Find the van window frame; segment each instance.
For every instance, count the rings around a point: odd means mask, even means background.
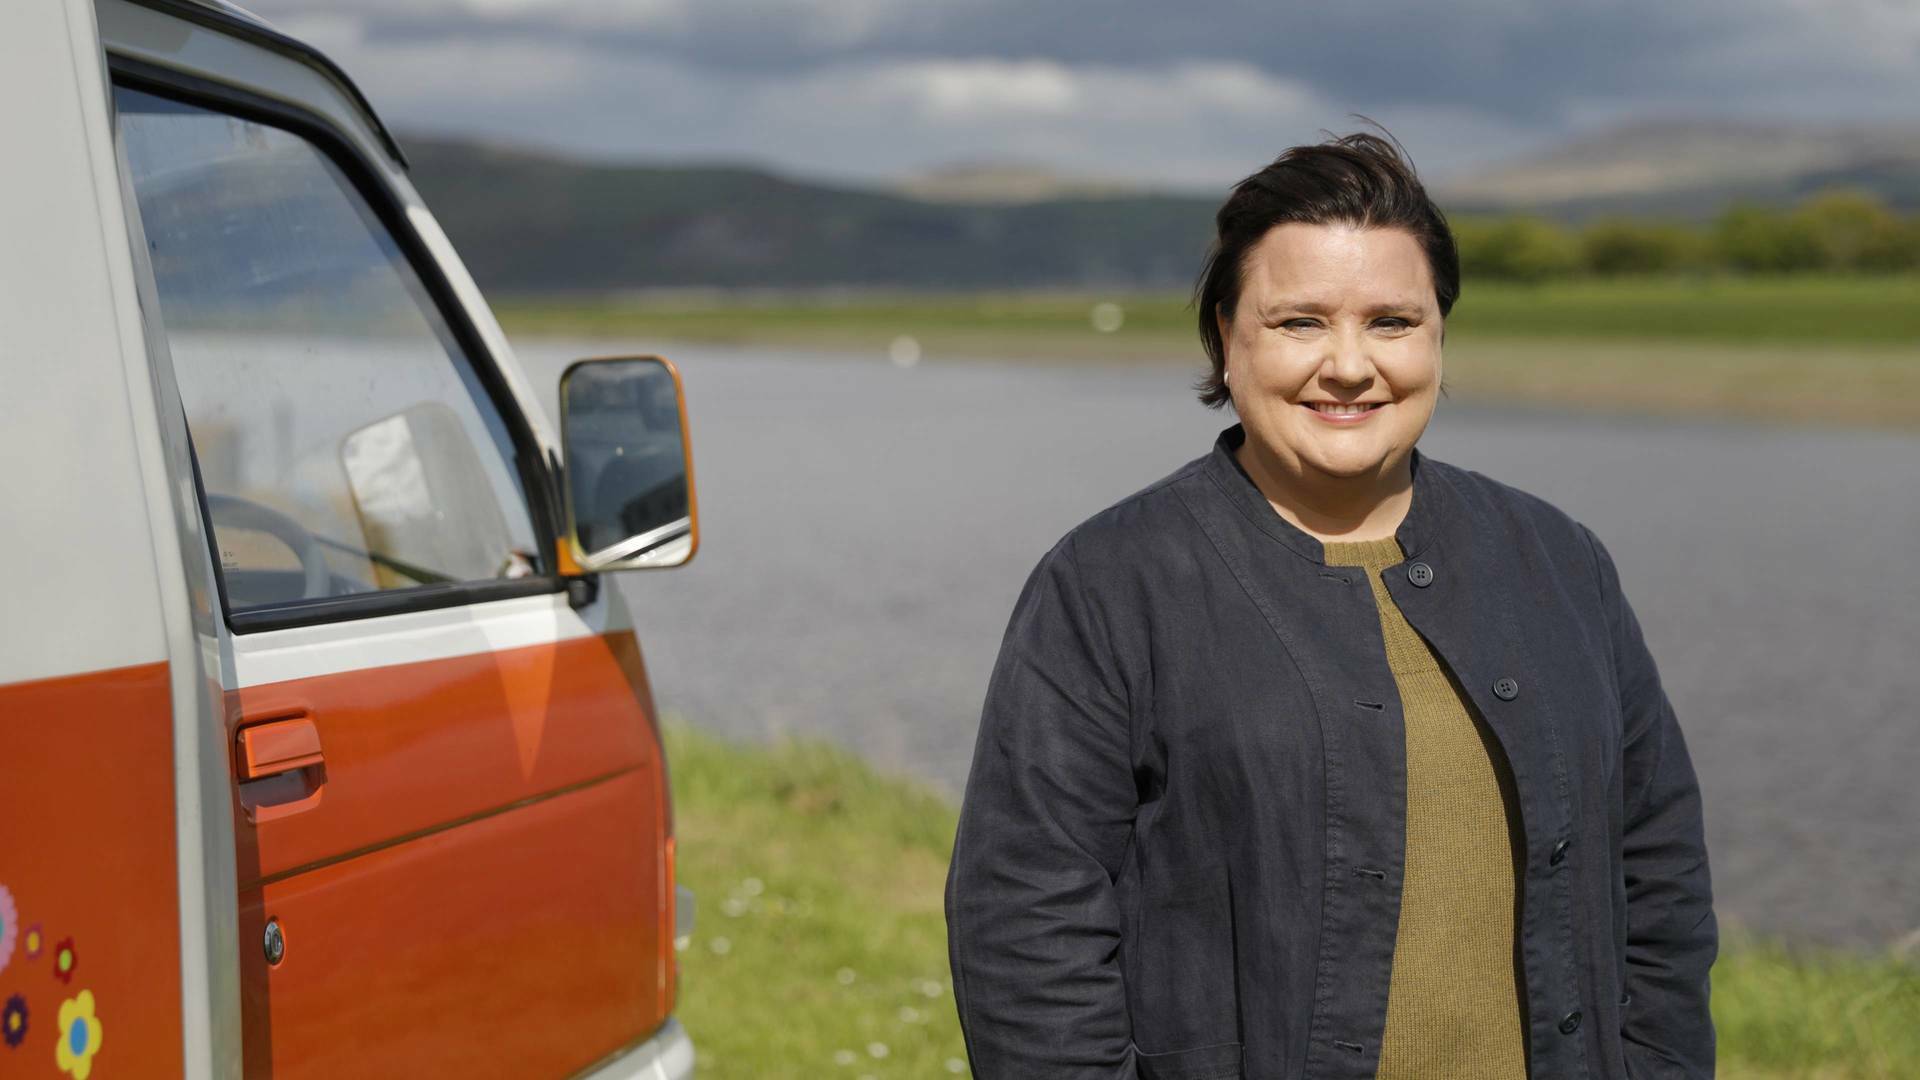
[[[507,431],[515,451],[510,467],[519,481],[538,545],[536,573],[522,578],[446,583],[286,602],[234,612],[222,573],[214,574],[223,619],[229,631],[238,634],[363,619],[567,591],[567,579],[555,572],[559,538],[555,453],[543,450],[500,368],[499,358],[488,348],[440,266],[407,219],[401,198],[348,137],[323,116],[236,86],[109,52],[110,87],[134,90],[271,126],[305,139],[339,169],[392,238],[463,354],[453,362],[468,364]],[[188,426],[188,442],[193,457],[193,485],[206,539],[216,536]],[[139,206],[129,204],[124,211],[138,221]],[[158,311],[147,317],[165,319]]]

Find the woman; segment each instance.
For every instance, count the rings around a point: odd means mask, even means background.
[[[1217,242],[1199,288],[1200,330],[1212,367],[1200,399],[1238,415],[1209,453],[1076,527],[1043,558],[1020,595],[989,687],[947,884],[950,956],[972,1066],[979,1077],[1320,1078],[1711,1077],[1715,1061],[1707,976],[1717,948],[1699,794],[1687,747],[1607,551],[1590,530],[1539,498],[1417,451],[1440,392],[1444,322],[1459,291],[1458,257],[1446,222],[1393,144],[1362,133],[1290,151],[1237,186],[1217,216]]]

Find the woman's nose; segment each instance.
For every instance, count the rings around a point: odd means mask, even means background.
[[[1366,353],[1366,344],[1361,335],[1350,330],[1329,334],[1328,353],[1324,359],[1321,372],[1323,376],[1344,385],[1351,385],[1364,382],[1372,375],[1373,365]]]

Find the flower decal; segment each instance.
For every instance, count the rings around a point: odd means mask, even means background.
[[[37,923],[25,928],[22,938],[24,954],[29,959],[38,959],[44,948],[44,935],[41,925]]]
[[[4,971],[9,964],[16,944],[18,928],[17,924],[18,918],[16,905],[10,892],[4,885],[0,885],[0,971]]]
[[[0,1009],[0,1039],[10,1049],[19,1047],[24,1040],[28,1029],[29,1013],[25,999],[18,993],[8,998],[3,1009]]]
[[[54,949],[53,966],[55,976],[63,983],[70,984],[74,970],[77,965],[77,951],[72,938],[68,937],[62,940]]]
[[[95,1012],[95,1003],[91,991],[82,989],[76,997],[63,1002],[59,1011],[59,1031],[55,1049],[56,1066],[78,1080],[86,1080],[91,1070],[92,1062],[102,1043],[102,1026]]]

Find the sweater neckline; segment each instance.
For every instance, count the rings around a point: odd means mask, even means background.
[[[1404,560],[1405,555],[1397,538],[1393,536],[1367,540],[1322,541],[1325,563],[1329,566],[1361,566],[1369,569],[1380,570]]]

